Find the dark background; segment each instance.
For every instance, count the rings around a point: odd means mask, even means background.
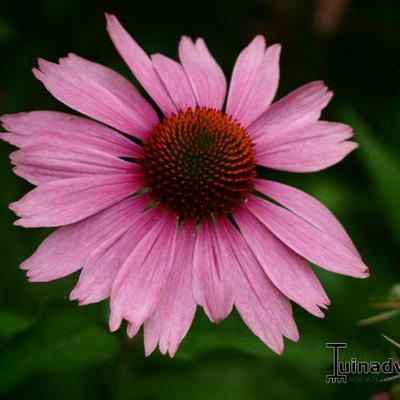
[[[374,308],[370,303],[390,301],[395,310],[400,299],[399,288],[394,286],[399,281],[400,199],[400,164],[399,159],[400,129],[400,2],[395,0],[306,0],[196,1],[154,1],[120,2],[63,0],[7,1],[0,5],[0,114],[40,109],[67,110],[47,93],[30,71],[39,56],[53,61],[71,51],[91,60],[107,65],[130,77],[130,72],[114,50],[105,30],[104,11],[113,12],[148,53],[159,52],[175,57],[180,35],[202,36],[228,76],[238,53],[258,33],[264,34],[269,43],[278,42],[283,45],[281,82],[278,98],[308,81],[323,79],[336,93],[323,118],[353,124],[360,148],[339,165],[318,173],[308,174],[270,173],[271,177],[305,190],[324,202],[344,224],[370,268],[372,276],[367,280],[358,280],[316,270],[333,303],[323,321],[294,306],[301,337],[299,343],[287,343],[284,355],[276,356],[250,332],[235,313],[218,326],[211,324],[199,309],[192,327],[173,360],[161,356],[158,351],[148,358],[144,358],[141,334],[129,341],[122,329],[112,335],[107,328],[108,306],[106,302],[81,308],[67,300],[77,274],[55,282],[29,284],[18,264],[30,255],[49,231],[45,229],[29,230],[11,225],[15,218],[6,205],[21,197],[31,186],[12,174],[7,155],[13,149],[8,144],[0,144],[1,186],[0,206],[1,262],[0,301],[0,397],[6,399],[234,399],[336,399],[340,397],[365,399],[383,390],[391,391],[395,399],[398,387],[390,383],[369,382],[341,385],[325,384],[325,376],[332,368],[331,350],[325,349],[325,342],[345,342],[349,345],[342,357],[362,360],[383,360],[395,355],[394,349],[380,333],[400,341],[399,316],[361,327],[356,321],[388,310]]]

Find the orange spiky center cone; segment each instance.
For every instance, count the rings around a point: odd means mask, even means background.
[[[193,110],[189,109],[165,119],[154,128],[144,147],[144,156],[141,161],[147,180],[148,185],[156,200],[160,202],[162,206],[173,211],[180,218],[190,217],[201,220],[212,214],[230,213],[234,207],[244,202],[249,192],[253,190],[253,180],[255,176],[255,166],[253,146],[245,130],[229,116],[219,110],[198,107]]]

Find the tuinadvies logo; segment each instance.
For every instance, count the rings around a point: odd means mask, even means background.
[[[380,381],[384,380],[387,375],[400,375],[400,363],[390,358],[383,362],[371,361],[360,361],[354,357],[349,360],[351,361],[340,361],[339,356],[340,349],[347,348],[347,343],[326,343],[326,348],[332,349],[333,353],[333,368],[332,373],[326,376],[326,383],[346,383],[349,381],[354,382],[378,380]],[[358,375],[368,375],[373,373],[373,377],[360,379],[354,377]]]

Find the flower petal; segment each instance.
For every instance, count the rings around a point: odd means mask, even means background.
[[[129,321],[128,336],[134,336],[145,320],[153,313],[165,287],[172,264],[175,252],[177,228],[177,221],[172,214],[153,208],[146,215],[151,221],[144,229],[139,231],[138,235],[141,239],[121,268],[112,286],[110,328],[113,332],[118,328],[123,319]]]
[[[286,209],[275,205],[265,200],[252,196],[247,204],[248,209],[275,235],[284,243],[293,250],[313,263],[333,272],[356,277],[364,278],[369,276],[368,269],[359,257],[350,249],[328,233]]]
[[[74,109],[124,132],[141,139],[146,138],[153,126],[158,123],[158,118],[156,113],[149,103],[144,99],[133,85],[124,77],[108,68],[101,65],[84,59],[73,54],[69,54],[68,56],[59,60],[58,64],[39,59],[39,69],[33,69],[35,75],[57,99]]]
[[[271,46],[266,49],[266,44],[263,36],[257,35],[253,40],[239,55],[235,64],[232,75],[229,92],[227,100],[226,112],[239,122],[243,127],[247,127],[251,123],[270,105],[277,91],[279,79],[279,61],[281,46],[277,44]]]
[[[134,174],[138,167],[134,164],[120,159],[100,151],[82,147],[75,145],[55,143],[41,143],[23,148],[10,154],[11,161],[16,165],[14,172],[34,185],[38,185],[55,181],[60,179],[84,177],[92,175],[113,175]]]
[[[118,274],[125,262],[138,244],[146,232],[151,229],[154,220],[147,213],[142,213],[144,206],[140,208],[140,204],[135,208],[132,207],[131,213],[126,216],[126,225],[124,231],[116,232],[108,236],[90,255],[83,266],[77,285],[70,294],[70,300],[79,300],[80,305],[88,304],[100,301],[110,296],[113,284]]]
[[[197,104],[201,107],[205,107],[214,108],[218,110],[222,109],[225,98],[227,85],[225,76],[221,68],[210,53],[203,39],[198,38],[194,44],[189,37],[182,36],[179,46],[179,57],[190,82],[197,100]]]
[[[147,54],[142,49],[132,38],[122,26],[114,15],[106,14],[108,32],[114,45],[139,82],[160,108],[163,113],[168,117],[177,111],[176,107],[169,94],[155,70],[151,60]]]
[[[283,347],[282,334],[293,340],[298,341],[298,331],[293,318],[290,302],[272,283],[264,271],[246,243],[243,237],[225,218],[219,220],[219,225],[224,232],[223,237],[229,244],[239,264],[231,264],[231,274],[233,281],[235,293],[235,306],[245,322],[252,331],[263,341],[277,353],[282,353]],[[240,268],[232,268],[238,266]]]
[[[4,115],[0,119],[4,128],[11,133],[0,133],[0,138],[17,147],[24,147],[39,143],[47,142],[66,144],[73,144],[94,149],[105,152],[112,155],[123,157],[138,158],[141,154],[141,148],[132,141],[126,138],[112,129],[96,122],[70,114],[50,111],[34,111],[32,112]]]
[[[194,317],[196,309],[196,304],[193,299],[192,288],[192,264],[195,239],[195,228],[194,223],[185,223],[178,231],[176,251],[173,264],[163,296],[157,306],[156,310],[144,324],[144,335],[145,351],[146,355],[151,354],[159,342],[160,351],[164,354],[169,353],[172,358],[174,356],[180,343],[183,339],[188,331]]]
[[[243,207],[235,213],[235,218],[247,242],[255,256],[274,285],[286,296],[297,303],[311,313],[319,317],[325,316],[318,307],[325,307],[329,304],[329,300],[316,276],[305,260],[286,246],[278,239],[244,207]]]
[[[196,106],[196,101],[191,87],[187,77],[181,65],[177,62],[167,57],[160,54],[154,54],[152,57],[153,64],[157,72],[164,84],[176,106],[177,110],[186,111],[190,106],[193,110]]]
[[[229,247],[227,242],[222,238],[218,225],[214,225],[212,221],[204,221],[201,225],[196,241],[193,259],[193,295],[196,302],[203,307],[210,320],[216,323],[221,321],[228,316],[232,309],[234,299],[234,295],[229,270],[232,264],[237,264]]]
[[[333,214],[319,201],[306,193],[293,187],[280,183],[268,180],[260,179],[255,179],[255,188],[259,191],[272,199],[291,211],[304,220],[324,231],[352,251],[355,255],[360,256],[351,239],[343,227]]]
[[[88,256],[105,240],[114,233],[123,229],[129,222],[128,216],[134,215],[141,212],[148,203],[148,199],[147,195],[140,195],[124,200],[88,218],[76,223],[59,228],[44,240],[33,255],[26,260],[21,264],[21,268],[28,270],[28,276],[30,281],[48,281],[66,276],[80,269],[84,264]]]
[[[142,172],[138,170],[137,174],[96,176],[81,178],[73,178],[60,180],[44,184],[36,188],[27,194],[18,201],[10,204],[10,208],[21,218],[15,222],[15,225],[20,225],[26,227],[36,227],[43,226],[47,227],[64,225],[76,222],[96,213],[116,203],[129,195],[134,193],[143,187],[142,176]]]
[[[328,103],[332,96],[332,92],[328,92],[326,87],[321,80],[304,85],[273,104],[252,123],[248,126],[247,131],[255,143],[261,142],[268,137],[268,140],[273,140],[278,136],[282,136],[293,130],[316,121],[320,118],[321,111]]]
[[[266,139],[256,144],[257,154],[257,160],[258,164],[274,169],[285,170],[295,172],[314,172],[326,168],[339,162],[353,150],[358,146],[355,142],[346,141],[352,134],[352,128],[346,125],[338,123],[323,121],[318,121],[308,125],[304,126],[274,139],[270,140]]]

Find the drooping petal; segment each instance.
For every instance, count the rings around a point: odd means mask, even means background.
[[[193,110],[196,106],[196,102],[193,91],[186,75],[181,65],[177,62],[167,57],[160,54],[154,54],[152,57],[153,64],[157,72],[169,93],[176,106],[177,110],[186,111],[190,106]]]
[[[139,212],[133,208],[131,213],[126,216],[126,223],[124,231],[114,233],[105,239],[90,255],[83,266],[77,285],[70,294],[70,299],[77,299],[81,305],[88,304],[100,301],[110,296],[113,284],[117,275],[128,258],[142,238],[145,233],[150,230],[154,222],[154,215]]]
[[[261,267],[240,233],[224,218],[220,218],[219,224],[223,232],[222,237],[227,241],[239,264],[232,264],[231,273],[235,294],[235,306],[245,322],[252,331],[263,341],[276,352],[280,354],[283,349],[283,345],[282,334],[294,341],[298,341],[298,331],[292,315],[291,305],[287,297],[282,294],[272,283]]]
[[[164,354],[169,353],[172,358],[174,356],[180,343],[183,339],[188,331],[194,317],[196,309],[196,304],[193,298],[192,287],[192,265],[195,237],[195,228],[194,223],[190,222],[185,224],[178,230],[177,241],[177,246],[173,264],[163,296],[157,306],[156,310],[144,324],[144,335],[145,351],[146,355],[151,354],[159,342],[160,351]]]
[[[128,320],[128,336],[134,336],[145,320],[154,312],[164,290],[172,264],[175,252],[177,228],[177,219],[171,214],[153,207],[146,215],[151,221],[148,228],[139,231],[137,236],[142,238],[126,260],[117,275],[112,287],[111,296],[111,307],[110,328],[113,332],[118,328],[123,319]]]
[[[270,139],[266,137],[259,141],[256,146],[258,164],[274,169],[285,170],[295,172],[313,172],[326,168],[339,162],[353,150],[357,147],[357,143],[345,140],[352,136],[352,129],[347,125],[338,123],[323,121],[318,121],[308,125],[304,126],[280,136]]]
[[[266,49],[266,44],[263,36],[257,35],[253,40],[239,55],[235,64],[233,71],[227,101],[226,112],[230,115],[244,127],[246,127],[258,117],[271,103],[277,91],[279,79],[279,61],[281,46],[277,44],[271,46]]]
[[[96,213],[114,204],[139,190],[143,187],[143,181],[142,172],[138,170],[137,174],[95,176],[80,178],[72,178],[55,181],[41,185],[25,195],[18,201],[10,204],[10,208],[20,217],[14,224],[26,227],[37,227],[42,226],[47,227],[64,225],[76,222]]]
[[[311,313],[320,317],[324,316],[319,307],[325,307],[330,303],[319,281],[312,270],[303,258],[297,254],[285,245],[278,239],[253,215],[244,207],[243,207],[235,213],[235,218],[247,242],[255,256],[274,285],[285,295],[290,299],[294,301]]]
[[[247,204],[248,209],[275,235],[284,243],[293,250],[313,263],[333,272],[356,277],[364,278],[369,276],[368,269],[357,254],[328,233],[308,221],[303,219],[287,209],[277,206],[267,201],[251,195],[251,197]]]
[[[193,89],[197,102],[200,107],[207,107],[221,110],[225,99],[227,85],[225,76],[221,68],[210,53],[203,39],[198,38],[194,44],[189,37],[182,36],[179,46],[179,57]]]
[[[27,180],[34,185],[38,185],[55,181],[61,179],[85,177],[96,175],[112,175],[135,174],[138,165],[120,159],[116,157],[100,151],[69,144],[51,143],[39,143],[23,148],[10,154],[11,161],[16,165],[13,170],[18,175]]]
[[[321,111],[328,103],[332,96],[332,92],[328,92],[326,87],[321,80],[304,85],[273,104],[252,123],[246,128],[254,143],[262,142],[266,137],[270,141],[291,131],[316,121],[320,118]]]
[[[126,138],[112,129],[96,122],[70,114],[50,111],[33,111],[33,112],[5,115],[0,117],[3,127],[10,133],[0,133],[0,138],[15,146],[22,148],[28,146],[39,143],[47,143],[74,144],[82,147],[86,147],[105,152],[112,155],[123,157],[137,158],[141,156],[141,148],[132,141]]]
[[[212,221],[203,221],[200,227],[200,230],[196,238],[196,242],[193,259],[193,295],[196,302],[203,307],[210,320],[216,323],[220,322],[230,314],[233,305],[234,296],[230,274],[231,265],[238,262],[234,258],[232,252],[229,248],[227,242],[223,239],[217,225],[214,225]]]
[[[141,212],[149,202],[147,195],[140,195],[124,200],[82,221],[59,228],[44,240],[33,255],[26,260],[21,264],[21,268],[28,270],[28,276],[30,281],[47,281],[60,278],[76,271],[83,266],[88,256],[105,240],[114,233],[123,229],[129,222],[128,216],[134,215]]]
[[[150,131],[158,122],[157,114],[148,102],[144,99],[133,85],[124,77],[108,68],[101,65],[84,59],[74,54],[69,54],[68,56],[59,60],[58,64],[39,59],[39,69],[34,69],[34,74],[45,86],[53,96],[70,107],[80,112],[136,137],[142,139],[146,138]]]
[[[163,113],[168,117],[177,111],[176,107],[164,85],[155,70],[151,60],[147,54],[142,49],[132,38],[123,27],[115,16],[110,14],[106,14],[108,32],[114,45],[139,82],[160,108]]]
[[[260,179],[255,179],[255,186],[256,189],[280,204],[311,224],[324,231],[330,235],[349,249],[353,251],[355,255],[359,255],[357,250],[349,236],[343,227],[333,214],[321,202],[304,192],[293,187],[280,183],[268,180]]]
[[[330,138],[325,138],[311,139],[305,143],[299,143],[281,146],[275,149],[275,151],[258,158],[260,165],[274,169],[293,172],[314,172],[322,170],[336,164],[344,159],[350,153],[358,147],[357,143],[349,141],[336,142]],[[315,150],[318,147],[319,151]]]

